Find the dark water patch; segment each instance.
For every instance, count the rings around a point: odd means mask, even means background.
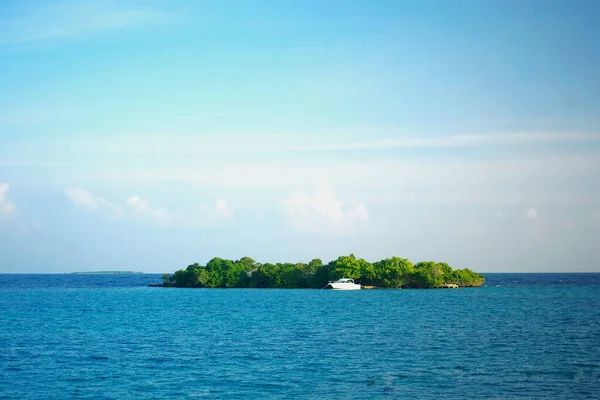
[[[110,358],[105,356],[97,356],[94,355],[87,357],[92,360],[96,360],[105,361],[110,360]]]
[[[161,364],[166,362],[169,361],[169,360],[165,358],[155,357],[151,357],[146,359],[146,360],[152,362],[152,363],[156,363]]]
[[[81,383],[86,382],[89,380],[85,378],[67,378],[66,381],[72,383]]]
[[[577,373],[573,371],[569,371],[547,370],[520,370],[520,374],[527,377],[548,376],[552,376],[560,378],[570,379],[574,379],[576,377]]]

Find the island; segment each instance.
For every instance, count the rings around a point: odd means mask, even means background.
[[[485,276],[467,269],[454,269],[444,262],[419,262],[415,264],[404,258],[393,257],[371,263],[350,253],[350,256],[342,256],[326,264],[319,259],[314,259],[308,263],[259,263],[249,257],[243,257],[236,261],[218,258],[213,258],[204,266],[197,263],[192,264],[171,274],[165,273],[162,277],[163,283],[150,286],[199,288],[323,288],[331,281],[344,277],[353,279],[368,288],[432,288],[455,287],[472,287],[481,286],[485,280]]]
[[[74,272],[68,273],[71,274],[143,274],[143,272],[127,271],[120,271],[114,270],[116,271],[92,271]]]

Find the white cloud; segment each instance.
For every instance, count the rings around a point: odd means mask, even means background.
[[[226,217],[232,217],[233,213],[227,204],[227,200],[225,199],[219,199],[216,204],[215,210],[216,209],[216,214]]]
[[[164,208],[151,206],[149,201],[136,195],[130,197],[126,200],[125,205],[129,211],[130,215],[146,221],[154,222],[164,226],[190,227],[207,226],[219,226],[228,221],[232,220],[234,214],[227,204],[227,199],[223,198],[217,200],[212,207],[206,205],[197,207],[190,211],[181,210],[172,211]],[[123,209],[104,198],[95,196],[85,190],[79,189],[69,189],[64,192],[74,205],[91,212],[109,212],[112,218],[119,218],[125,215]]]
[[[337,196],[326,181],[320,181],[313,195],[311,196],[306,195],[300,188],[295,188],[284,202],[286,214],[292,228],[299,231],[312,232],[319,232],[332,235],[342,235],[353,234],[361,227],[361,223],[369,219],[369,212],[363,203],[359,203],[355,205],[348,204],[344,204],[338,200]]]
[[[15,215],[15,208],[16,208],[15,204],[9,201],[7,197],[7,194],[10,189],[10,185],[7,183],[0,183],[0,218],[7,217]]]
[[[540,218],[536,209],[532,207],[525,211],[525,218],[530,219],[535,219]]]
[[[84,208],[91,211],[97,211],[103,199],[94,197],[88,192],[84,190],[78,189],[65,189],[65,194],[70,198],[74,205]]]
[[[591,215],[592,219],[597,222],[600,223],[600,209],[592,212]]]
[[[369,219],[369,213],[363,203],[359,203],[356,207],[354,211],[358,217],[367,220],[365,219]]]
[[[171,214],[168,210],[161,208],[151,208],[148,201],[137,196],[133,196],[128,199],[126,203],[131,209],[133,214],[141,218],[155,221],[162,225],[168,225],[171,221]]]
[[[312,197],[306,196],[300,189],[296,189],[290,196],[290,197],[286,203],[294,207],[305,207],[310,208],[322,215],[336,220],[340,220],[344,218],[344,214],[342,210],[342,203],[338,201],[336,195],[326,182],[320,182],[317,186],[315,192]]]
[[[500,219],[505,218],[505,215],[503,213],[499,212],[495,212],[494,215],[495,218],[499,218]]]
[[[92,212],[104,211],[109,213],[111,218],[119,218],[123,216],[123,212],[120,207],[112,203],[103,197],[96,197],[86,190],[80,189],[68,189],[64,192],[74,205]]]
[[[220,228],[228,225],[233,221],[234,213],[228,205],[227,203],[227,199],[221,198],[216,201],[212,206],[208,204],[200,204],[195,207],[192,212],[186,216],[184,224],[195,227]]]

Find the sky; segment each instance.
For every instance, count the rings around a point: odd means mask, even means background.
[[[326,262],[349,253],[373,261],[397,255],[414,261],[440,261],[481,272],[600,272],[600,24],[599,1],[518,0],[490,1],[307,0],[302,2],[221,0],[216,1],[64,1],[0,1],[0,273],[53,273],[106,270],[169,272],[217,257],[237,259],[247,255],[261,262],[307,262],[316,257]]]

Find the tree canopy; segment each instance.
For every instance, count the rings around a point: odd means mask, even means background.
[[[307,263],[260,263],[247,256],[235,261],[218,258],[211,259],[205,266],[195,263],[173,273],[163,275],[163,286],[216,288],[320,288],[326,286],[329,281],[345,278],[350,278],[365,285],[388,288],[433,288],[448,284],[456,284],[462,287],[480,286],[485,280],[484,276],[467,269],[454,269],[444,262],[420,262],[413,265],[408,259],[397,257],[390,258],[371,263],[361,258],[356,258],[354,254],[350,254],[324,264],[320,259],[314,259]]]

